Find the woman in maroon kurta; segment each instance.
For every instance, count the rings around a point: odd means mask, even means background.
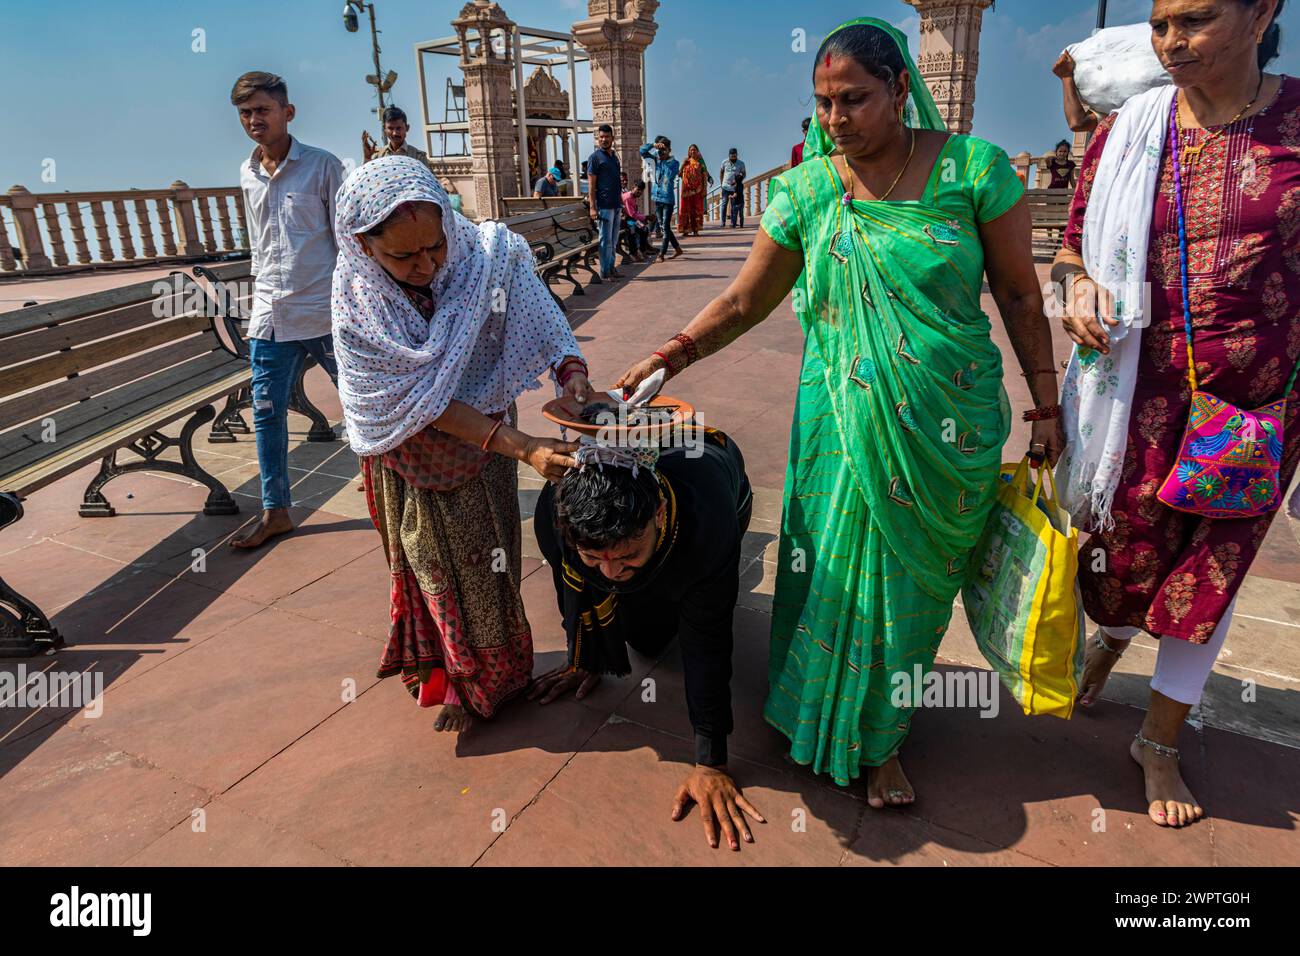
[[[1186,24],[1169,0],[1156,0],[1152,10],[1153,46],[1179,89],[1183,192],[1196,369],[1199,387],[1250,410],[1279,399],[1300,348],[1300,80],[1261,72],[1277,51],[1273,0],[1217,0],[1217,16],[1207,25]],[[1143,330],[1123,468],[1110,512],[1114,527],[1096,531],[1080,553],[1080,573],[1085,609],[1103,628],[1089,645],[1080,701],[1092,705],[1115,661],[1140,630],[1161,639],[1148,716],[1130,751],[1144,769],[1150,817],[1158,824],[1180,826],[1204,815],[1177,772],[1178,728],[1198,698],[1228,628],[1234,599],[1272,521],[1272,514],[1256,519],[1207,519],[1169,509],[1155,495],[1175,462],[1190,405],[1172,153],[1166,133],[1147,257],[1151,323]],[[1052,274],[1058,282],[1072,273],[1082,281],[1083,222],[1102,153],[1115,118],[1113,114],[1100,124],[1085,156],[1062,250]],[[1300,398],[1288,396],[1281,480],[1286,487],[1300,457]],[[1066,330],[1082,348],[1102,335],[1094,317],[1074,313],[1065,317]]]

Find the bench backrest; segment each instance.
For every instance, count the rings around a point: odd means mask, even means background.
[[[530,243],[539,262],[546,262],[554,258],[557,254],[587,247],[599,241],[598,231],[591,221],[585,204],[571,202],[562,207],[525,213],[502,220],[512,231],[522,236]]]
[[[193,363],[196,369],[213,364],[217,350],[229,358],[212,327],[211,310],[201,288],[181,272],[167,277],[80,297],[0,313],[0,433],[155,374],[161,370]]]
[[[578,197],[572,196],[562,196],[540,197],[525,196],[523,197],[502,197],[501,201],[508,216],[514,216],[520,214],[544,209],[561,207],[572,204],[582,204],[582,200]]]

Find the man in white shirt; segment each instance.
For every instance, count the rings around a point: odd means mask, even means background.
[[[246,133],[257,145],[242,167],[240,175],[255,281],[249,328],[253,414],[262,488],[263,515],[250,529],[230,542],[236,548],[256,548],[269,539],[293,530],[287,460],[288,448],[287,409],[293,385],[309,355],[338,383],[331,336],[331,280],[337,252],[333,229],[335,195],[343,179],[342,163],[329,152],[302,144],[288,134],[287,125],[295,116],[283,79],[271,73],[251,72],[239,77],[230,95]]]

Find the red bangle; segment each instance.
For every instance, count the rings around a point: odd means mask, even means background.
[[[1022,420],[1026,422],[1031,422],[1054,419],[1060,417],[1062,409],[1059,404],[1043,406],[1025,411],[1022,416]]]
[[[1021,377],[1025,377],[1027,379],[1035,375],[1044,374],[1048,374],[1059,375],[1059,370],[1052,368],[1045,368],[1021,373]]]
[[[661,351],[654,351],[653,355],[660,358],[665,364],[670,374],[675,375],[677,370],[675,369],[672,361]]]
[[[670,341],[678,341],[684,348],[687,359],[687,365],[694,364],[698,359],[698,352],[696,344],[692,338],[683,332],[674,335]]]
[[[481,449],[486,451],[492,439],[495,435],[498,429],[502,426],[503,422],[502,420],[497,420],[481,444]]]

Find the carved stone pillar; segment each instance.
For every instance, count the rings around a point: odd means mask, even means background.
[[[517,149],[511,79],[514,66],[512,59],[514,24],[497,3],[485,0],[465,4],[458,18],[450,22],[460,40],[461,54],[460,65],[464,75],[466,106],[470,128],[475,214],[480,219],[496,218],[506,215],[501,197],[522,195],[518,165],[515,158]]]
[[[588,0],[589,19],[573,23],[574,38],[590,55],[592,99],[592,118],[597,125],[608,122],[614,129],[614,150],[631,182],[639,178],[640,162],[639,147],[647,141],[646,121],[642,111],[642,75],[645,49],[653,40],[658,25],[653,18],[659,4],[658,0]],[[584,157],[574,157],[579,163]]]
[[[994,0],[903,0],[920,13],[920,48],[917,60],[918,69],[926,82],[948,129],[951,133],[970,134],[973,122],[976,77],[979,57],[978,49],[983,10],[991,6]]]

